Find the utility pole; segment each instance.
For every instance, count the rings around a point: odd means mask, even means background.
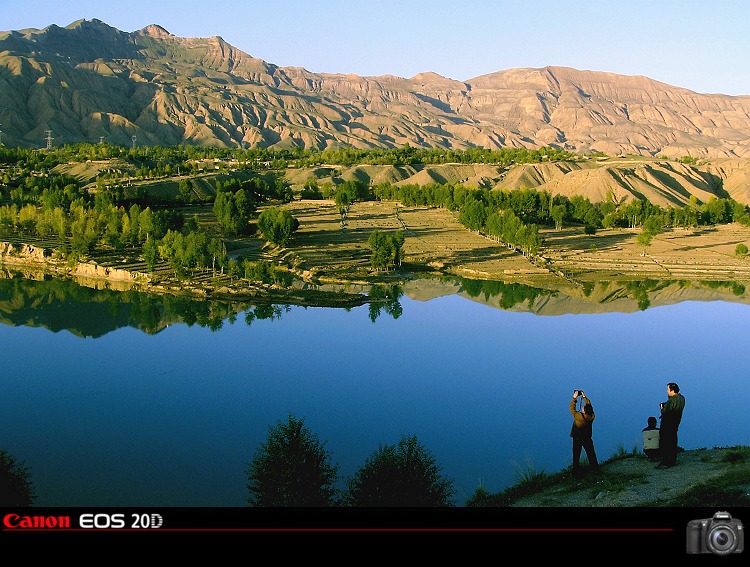
[[[1,129],[0,130],[0,147],[2,144],[2,135],[3,133]],[[0,124],[0,128],[2,125],[3,124]]]
[[[47,130],[45,131],[46,137],[46,149],[51,151],[52,147],[52,141],[53,139],[51,130]]]
[[[103,144],[104,142],[104,136],[100,136],[100,139],[99,144]]]
[[[135,149],[136,147],[136,135],[132,135],[132,148]]]

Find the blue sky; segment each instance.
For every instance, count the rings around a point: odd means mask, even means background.
[[[554,65],[648,77],[699,92],[750,96],[750,0],[565,0],[507,1],[381,0],[377,1],[339,0],[244,1],[148,0],[92,1],[0,0],[0,30],[47,27],[50,23],[64,26],[80,18],[97,19],[128,33],[155,22],[177,36],[202,37],[218,35],[249,54],[280,66],[299,66],[315,72],[410,76],[430,70],[459,81],[510,68]]]

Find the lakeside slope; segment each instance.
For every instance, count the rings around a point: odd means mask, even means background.
[[[590,475],[581,480],[574,480],[567,470],[552,475],[530,474],[526,480],[498,495],[487,497],[480,506],[508,505],[512,507],[605,507],[693,507],[712,506],[727,507],[748,506],[750,502],[750,447],[744,446],[691,449],[679,452],[676,466],[670,469],[659,469],[643,453],[617,455],[602,463],[602,475]],[[504,505],[496,501],[505,497]]]

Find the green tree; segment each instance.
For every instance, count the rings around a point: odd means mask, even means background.
[[[372,253],[370,262],[372,267],[376,269],[386,269],[395,265],[400,265],[403,257],[403,247],[405,240],[404,235],[402,231],[397,231],[393,233],[386,233],[379,230],[375,230],[371,234],[368,240]]]
[[[234,258],[228,259],[227,270],[228,274],[230,278],[230,282],[239,275],[240,271],[240,263]]]
[[[654,237],[663,231],[663,221],[659,216],[653,215],[648,217],[647,217],[643,224],[642,232],[637,237],[637,243],[644,248],[642,255],[645,256],[647,248],[651,246]]]
[[[184,257],[185,248],[184,243],[184,236],[180,232],[169,229],[159,245],[158,246],[159,256],[169,263],[170,267],[175,271],[175,275],[181,275],[184,271],[185,262]]]
[[[267,240],[279,246],[286,246],[291,239],[292,235],[299,227],[299,222],[288,210],[277,207],[269,207],[260,214],[258,220],[258,228]]]
[[[397,445],[381,445],[377,451],[367,458],[365,463],[348,482],[348,491],[345,498],[346,504],[359,507],[439,507],[452,506],[451,498],[455,492],[453,481],[442,475],[440,467],[433,456],[419,441],[415,435],[403,435]]]
[[[33,501],[36,497],[31,477],[30,470],[23,462],[19,462],[4,449],[0,449],[0,507],[26,507],[31,506]]]
[[[336,492],[335,484],[338,479],[338,466],[332,463],[330,453],[326,451],[325,446],[304,424],[304,419],[297,419],[291,413],[285,422],[279,420],[276,425],[269,428],[267,441],[259,446],[247,470],[249,496],[248,501],[253,507],[324,507],[336,505]]]
[[[643,226],[643,230],[649,232],[654,236],[662,232],[664,225],[662,220],[659,216],[653,215],[647,218],[644,222]]]
[[[740,243],[736,245],[735,250],[735,254],[738,256],[743,256],[741,257],[747,256],[748,252],[748,246],[743,243]]]
[[[349,191],[344,187],[340,187],[335,191],[334,200],[341,218],[341,222],[344,223],[348,214],[353,199]]]
[[[146,263],[148,271],[153,272],[159,256],[159,248],[154,238],[147,238],[142,248],[144,259]]]
[[[311,176],[305,183],[301,192],[300,198],[305,199],[318,199],[318,200],[323,198],[321,191],[316,178]]]
[[[178,188],[180,198],[183,202],[188,203],[191,201],[192,193],[192,186],[190,181],[186,179],[182,179],[179,183]]]
[[[488,214],[486,205],[482,201],[472,198],[471,197],[461,208],[459,214],[459,222],[471,230],[475,231],[479,231],[484,227]]]
[[[227,254],[226,247],[223,241],[217,238],[211,238],[207,245],[207,255],[211,258],[213,275],[216,275],[216,270],[218,266],[221,270],[222,275],[223,274],[224,268],[227,263]]]
[[[647,249],[651,245],[654,235],[648,231],[644,230],[637,235],[637,242],[639,246],[643,247],[643,251],[642,256],[645,256]]]
[[[561,231],[565,217],[567,213],[567,208],[563,204],[553,205],[551,212],[551,216],[555,224],[556,230]]]

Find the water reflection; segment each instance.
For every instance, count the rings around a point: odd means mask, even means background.
[[[371,300],[369,304],[369,318],[374,323],[381,314],[381,312],[385,312],[394,319],[398,319],[403,313],[403,309],[399,300],[403,295],[403,291],[400,285],[395,285],[375,286],[371,289],[369,296]]]
[[[117,291],[85,287],[68,280],[51,279],[36,281],[20,278],[0,279],[0,321],[11,326],[43,327],[55,332],[66,330],[78,336],[97,338],[119,328],[129,326],[150,334],[155,334],[172,324],[181,323],[219,330],[225,320],[233,321],[238,312],[246,308],[244,304],[234,304],[228,301],[208,300],[198,301],[192,298],[168,295],[158,296],[135,291]]]
[[[255,447],[265,440],[270,425],[290,413],[305,419],[341,465],[341,475],[350,477],[380,443],[394,444],[402,434],[417,435],[460,489],[459,504],[481,485],[492,493],[516,481],[517,463],[532,463],[536,470],[555,472],[570,464],[568,399],[573,388],[585,388],[597,405],[596,447],[604,458],[639,441],[645,418],[658,410],[667,380],[677,379],[690,404],[681,429],[684,448],[748,443],[748,387],[744,344],[748,318],[747,293],[738,285],[718,283],[612,281],[554,289],[534,285],[434,278],[374,291],[372,304],[339,309],[192,299],[82,288],[70,282],[13,280],[0,281],[0,341],[5,350],[0,416],[2,447],[31,466],[41,494],[38,505],[235,506],[247,503],[243,473]],[[650,302],[646,310],[638,306],[644,297]]]
[[[196,298],[176,295],[155,295],[133,290],[119,291],[82,286],[73,281],[50,278],[41,280],[13,277],[0,280],[0,322],[12,326],[44,327],[54,332],[66,330],[78,336],[97,338],[119,328],[129,326],[150,334],[156,334],[171,325],[179,323],[219,331],[225,323],[234,324],[241,315],[248,326],[259,320],[279,320],[291,307],[285,304]],[[542,315],[583,314],[642,311],[652,307],[679,303],[683,301],[722,301],[750,303],[746,283],[733,281],[698,281],[676,280],[609,281],[587,282],[552,289],[514,282],[443,277],[434,277],[411,281],[402,286],[397,284],[373,286],[369,289],[368,315],[373,324],[384,315],[396,320],[404,314],[400,300],[405,296],[425,301],[453,293],[501,310],[524,311]]]
[[[528,304],[529,308],[533,308],[535,301],[538,297],[554,297],[558,295],[559,291],[538,288],[523,284],[484,280],[476,280],[461,278],[460,282],[466,293],[473,298],[484,296],[485,301],[494,303],[503,309],[510,309],[520,304]]]
[[[720,301],[750,303],[746,283],[735,281],[647,280],[610,280],[570,283],[552,289],[536,287],[520,283],[475,280],[460,278],[459,282],[461,289],[455,292],[474,300],[506,310],[527,311],[542,315],[584,314],[643,311],[652,307],[676,304],[685,301]]]

